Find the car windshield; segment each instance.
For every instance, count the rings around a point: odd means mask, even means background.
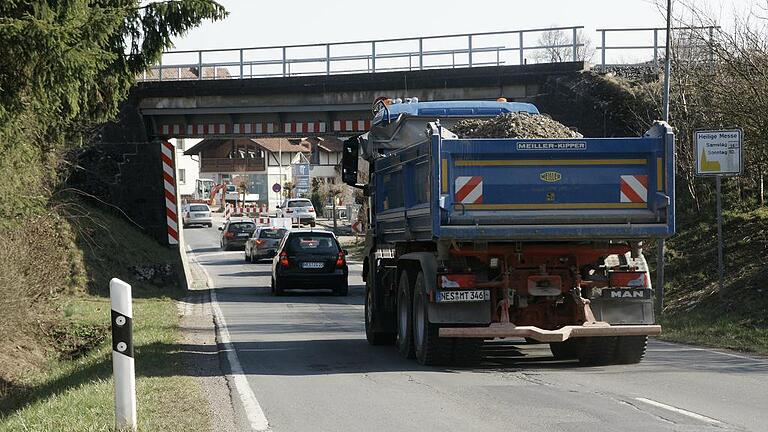
[[[302,233],[293,235],[289,238],[286,247],[289,253],[296,254],[309,254],[318,255],[337,254],[339,250],[335,240],[332,236],[326,234],[310,233]]]
[[[190,207],[190,211],[209,211],[209,209],[207,206],[203,205],[193,205],[191,206]]]
[[[289,207],[312,207],[312,203],[310,201],[306,200],[303,200],[299,201],[289,201],[288,206]]]
[[[283,228],[276,228],[272,229],[261,229],[259,233],[259,238],[268,239],[282,239],[287,230]]]
[[[233,232],[252,232],[256,227],[255,223],[243,222],[239,222],[237,223],[231,223],[228,228],[228,231]]]

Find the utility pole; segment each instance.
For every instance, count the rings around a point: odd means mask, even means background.
[[[671,61],[672,17],[672,0],[667,0],[666,32],[665,51],[664,78],[663,109],[664,121],[668,123],[670,116],[670,89]],[[656,292],[657,297],[656,300],[657,310],[660,315],[663,311],[664,303],[664,273],[665,259],[664,252],[665,240],[662,238],[657,241],[657,279],[656,283],[657,287]]]

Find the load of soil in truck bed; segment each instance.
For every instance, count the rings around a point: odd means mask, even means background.
[[[556,121],[545,115],[522,113],[505,113],[491,119],[468,119],[457,122],[450,130],[462,138],[518,138],[522,139],[539,138],[583,138],[581,134]]]

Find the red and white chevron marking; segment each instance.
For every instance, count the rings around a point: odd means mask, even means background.
[[[620,178],[620,202],[625,203],[646,203],[648,194],[647,185],[647,175],[622,175]]]
[[[470,204],[477,204],[482,203],[483,193],[483,179],[479,176],[460,176],[455,179],[455,201],[459,203]]]
[[[267,122],[245,123],[211,123],[181,124],[165,124],[160,126],[160,135],[167,137],[203,136],[210,135],[222,135],[229,134],[240,135],[263,134],[302,134],[327,133],[327,127],[326,122],[317,121],[315,122],[289,122],[283,123]]]
[[[177,200],[176,184],[175,165],[175,154],[174,146],[168,142],[161,142],[161,155],[163,170],[163,178],[166,207],[168,243],[171,245],[179,244]]]
[[[337,120],[333,122],[333,132],[362,132],[367,131],[370,127],[370,120]]]

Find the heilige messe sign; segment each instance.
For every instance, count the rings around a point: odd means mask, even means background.
[[[727,176],[740,175],[743,169],[742,148],[742,132],[739,128],[729,130],[702,130],[694,132],[694,146],[696,162],[696,174],[700,176],[718,176],[723,175]]]

